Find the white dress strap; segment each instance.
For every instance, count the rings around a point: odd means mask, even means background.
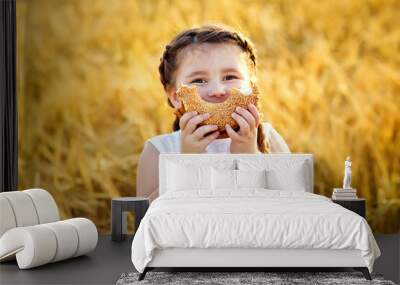
[[[165,134],[160,135],[150,138],[148,141],[161,153],[180,153],[180,131],[174,131],[176,132]]]

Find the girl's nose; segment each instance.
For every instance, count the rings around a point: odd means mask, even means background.
[[[225,92],[224,91],[222,92],[212,92],[208,95],[211,97],[213,97],[220,98],[225,96]]]
[[[210,89],[209,94],[209,96],[212,97],[216,97],[218,98],[226,96],[226,92],[225,87],[221,84],[216,84]]]

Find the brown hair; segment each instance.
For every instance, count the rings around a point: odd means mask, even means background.
[[[256,72],[256,60],[255,49],[251,41],[239,33],[219,25],[206,25],[200,27],[188,29],[175,36],[169,44],[167,44],[160,60],[159,71],[161,83],[166,91],[171,87],[175,85],[174,78],[175,80],[174,74],[178,68],[178,53],[184,48],[192,44],[209,43],[232,43],[237,45],[247,54],[254,73]],[[257,143],[259,151],[263,153],[268,153],[268,148],[265,144],[264,132],[261,122],[257,130]],[[176,131],[180,129],[179,124],[179,118],[176,116],[173,126],[173,130]],[[168,102],[169,106],[174,107],[171,102],[168,97]]]

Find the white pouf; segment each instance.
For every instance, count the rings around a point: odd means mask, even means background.
[[[59,214],[57,206],[52,196],[46,191],[42,189],[31,189],[23,191],[1,192],[0,194],[0,262],[16,258],[18,265],[20,269],[27,269],[45,264],[83,255],[95,249],[98,241],[98,233],[96,227],[93,222],[85,218],[75,218],[62,221],[59,221]]]
[[[30,189],[28,190],[24,190],[23,193],[28,194],[32,200],[35,206],[39,221],[39,224],[49,223],[52,222],[59,221],[59,212],[56,203],[50,193],[42,189]]]
[[[0,196],[0,237],[7,231],[17,226],[15,218],[10,202],[6,198],[1,195]]]
[[[39,224],[38,216],[34,205],[32,200],[29,195],[23,192],[17,191],[11,192],[4,192],[0,193],[1,196],[6,198],[10,204],[17,227],[31,226]]]

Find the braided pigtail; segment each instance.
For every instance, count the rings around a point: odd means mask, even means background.
[[[262,124],[260,123],[257,129],[257,140],[258,150],[262,153],[269,153],[269,147],[268,143],[265,142],[264,129]]]
[[[176,116],[174,121],[173,124],[173,131],[177,131],[180,130],[180,124],[179,126],[180,121],[179,117]]]

